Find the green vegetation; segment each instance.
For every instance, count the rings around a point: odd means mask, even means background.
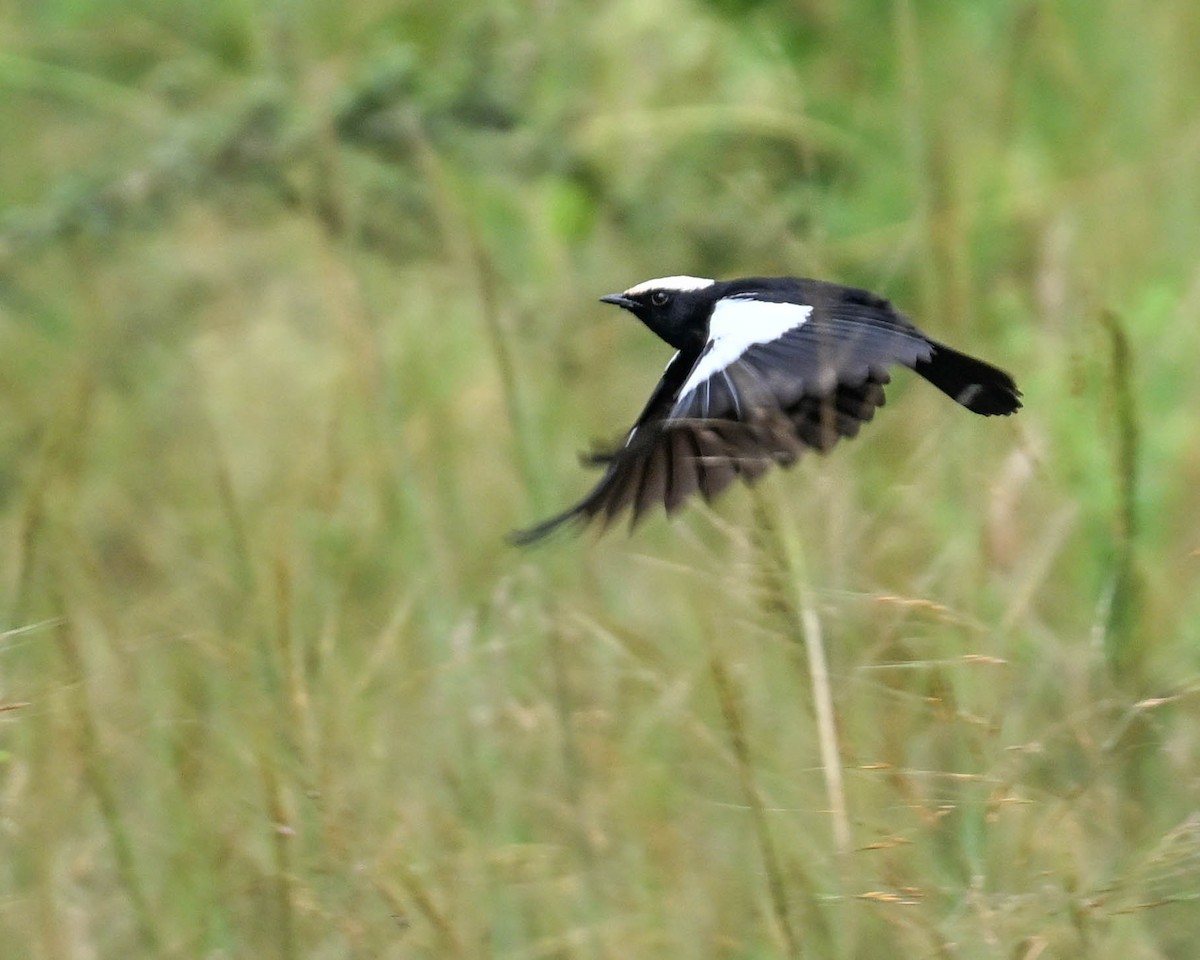
[[[1200,931],[1200,153],[1200,6],[1192,0],[922,3],[753,0],[255,2],[251,0],[9,0],[0,19],[0,958],[302,958],[1192,958]],[[983,422],[898,374],[887,406],[858,441],[677,519],[517,552],[502,537],[585,490],[575,450],[618,434],[636,413],[670,351],[595,297],[651,276],[799,273],[864,284],[892,296],[931,332],[1012,370],[1027,395],[1019,418]],[[831,698],[837,734],[816,720],[822,695]]]

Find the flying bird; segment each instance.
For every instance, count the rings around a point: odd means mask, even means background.
[[[819,280],[789,277],[718,280],[677,275],[646,281],[600,300],[627,309],[676,351],[645,407],[619,448],[585,455],[584,463],[603,468],[602,478],[583,500],[541,523],[512,535],[514,543],[531,544],[565,524],[597,522],[606,527],[628,510],[634,523],[660,503],[670,515],[696,492],[709,502],[737,478],[752,484],[772,465],[791,466],[805,449],[828,452],[841,437],[852,438],[884,402],[890,367],[905,365],[970,411],[984,416],[1009,415],[1021,407],[1020,392],[1010,374],[928,337],[886,299],[868,291]]]

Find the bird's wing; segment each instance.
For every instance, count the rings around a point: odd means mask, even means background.
[[[828,398],[840,387],[860,388],[871,381],[881,384],[888,382],[888,368],[898,363],[911,367],[930,357],[934,345],[881,300],[842,300],[803,304],[739,295],[718,301],[712,314],[708,345],[682,385],[668,416],[672,418],[710,419],[715,418],[751,419],[756,411],[790,410],[805,398]]]
[[[699,357],[699,349],[678,351],[668,363],[659,384],[619,448],[599,451],[584,456],[584,463],[605,466],[604,477],[582,501],[531,528],[513,533],[510,540],[523,545],[539,540],[566,523],[601,518],[606,526],[631,504],[637,516],[654,502],[665,503],[670,512],[699,487],[698,468],[690,466],[689,461],[697,454],[693,448],[680,449],[678,458],[658,442],[658,426],[669,414],[683,384]]]
[[[671,514],[696,491],[709,501],[737,478],[753,484],[773,463],[790,464],[806,449],[828,450],[839,437],[852,437],[884,402],[883,385],[889,381],[888,367],[898,363],[911,366],[929,359],[934,345],[883,300],[873,297],[802,304],[743,293],[717,301],[710,319],[708,343],[698,353],[679,352],[669,363],[661,383],[620,449],[596,456],[593,462],[607,465],[603,477],[582,501],[540,525],[513,535],[516,543],[531,543],[566,523],[598,521],[606,527],[628,509],[634,522],[659,503]]]

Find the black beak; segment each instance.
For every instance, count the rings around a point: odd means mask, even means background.
[[[611,294],[600,297],[600,302],[613,304],[632,311],[637,305],[636,301],[622,294]]]

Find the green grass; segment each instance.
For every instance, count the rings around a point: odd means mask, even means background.
[[[1200,928],[1200,384],[1200,114],[1200,8],[1190,2],[973,4],[723,2],[288,4],[50,0],[0,8],[0,957],[921,958],[1191,958]],[[1014,371],[1027,408],[1007,422],[975,420],[900,374],[879,417],[855,443],[676,519],[518,552],[502,538],[585,490],[575,450],[619,434],[641,405],[670,351],[594,298],[652,275],[720,274],[793,272],[864,284],[889,294],[931,332]]]

